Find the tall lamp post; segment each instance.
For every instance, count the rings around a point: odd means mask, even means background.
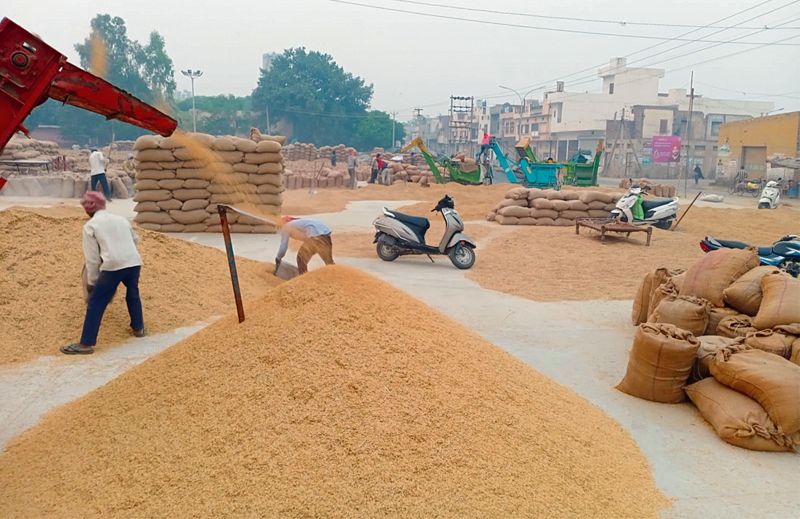
[[[192,116],[193,132],[196,132],[196,116],[195,101],[194,80],[202,76],[203,72],[199,70],[186,69],[188,70],[181,70],[181,73],[185,76],[190,78],[191,82],[192,106]]]
[[[498,89],[499,88],[510,91],[514,93],[519,97],[521,104],[520,120],[522,117],[522,115],[525,109],[525,104],[527,96],[539,88],[534,88],[525,93],[524,95],[519,93],[518,91],[509,87],[501,85],[498,85]],[[516,132],[519,133],[519,127]]]

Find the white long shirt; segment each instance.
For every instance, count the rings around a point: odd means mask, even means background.
[[[120,216],[114,215],[105,210],[101,210],[96,212],[83,228],[83,245],[88,284],[95,285],[101,271],[115,271],[141,265],[141,258],[136,247],[137,237],[127,219]]]
[[[106,160],[101,151],[95,151],[90,154],[89,159],[91,175],[105,173]]]

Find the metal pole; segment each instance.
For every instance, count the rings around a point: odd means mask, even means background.
[[[684,197],[688,197],[688,179],[690,166],[691,142],[691,131],[693,115],[694,87],[693,89],[693,71],[691,72],[690,87],[690,91],[689,112],[687,121],[686,136],[686,159],[684,177]]]
[[[270,126],[271,128],[270,119],[269,108],[268,103],[265,108],[266,110],[266,117],[267,129],[266,127],[267,134],[270,134]]]
[[[237,271],[228,222],[225,205],[218,205],[217,207],[220,219],[226,250],[231,278],[239,323],[243,322],[245,318]]]
[[[395,112],[392,112],[392,139],[391,148],[395,148],[396,138],[396,123],[395,125],[397,111],[393,111]]]
[[[196,132],[196,116],[195,99],[194,80],[194,76],[190,76],[191,83],[192,99],[192,114],[193,132],[197,133]]]

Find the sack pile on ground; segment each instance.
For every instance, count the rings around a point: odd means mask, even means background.
[[[337,162],[345,163],[351,151],[355,151],[355,149],[342,144],[335,146],[324,146],[318,149],[315,145],[308,143],[295,143],[284,146],[282,153],[284,157],[287,161],[312,161],[320,159],[330,162],[332,155],[336,155]]]
[[[590,190],[570,189],[559,190],[516,187],[508,191],[503,199],[487,216],[487,220],[494,221],[504,225],[574,226],[577,218],[589,217],[596,218],[607,218],[615,207],[615,203],[622,194]]]
[[[349,179],[349,176],[345,166],[337,164],[335,168],[328,166],[329,162],[321,160],[313,161],[302,160],[289,163],[284,172],[284,186],[288,189],[300,189],[345,187]],[[357,170],[357,174],[363,176],[365,181],[368,174],[363,166]]]
[[[388,183],[390,184],[411,182],[425,185],[435,183],[435,178],[433,173],[427,165],[423,166],[419,166],[415,164],[409,163],[389,162],[388,168],[389,174]]]
[[[151,135],[140,137],[135,144],[137,168],[136,179],[136,216],[133,220],[145,229],[167,232],[221,232],[217,205],[222,204],[240,207],[249,212],[268,216],[280,214],[283,189],[281,144],[268,136],[259,141],[234,137],[218,137],[196,133],[188,133],[165,138]],[[275,224],[228,211],[228,219],[232,231],[242,233],[271,233],[276,231]]]
[[[32,139],[15,137],[10,140],[0,154],[0,160],[44,160],[51,161],[60,154],[58,144],[51,141],[43,141]],[[16,170],[16,166],[0,164],[0,170]]]
[[[626,374],[618,389],[635,396],[658,402],[677,403],[689,398],[724,441],[746,449],[768,451],[800,451],[800,281],[774,267],[760,266],[756,250],[721,249],[707,254],[685,272],[660,268],[646,275],[640,286],[633,305],[632,322],[638,326]]]
[[[630,179],[625,178],[620,180],[619,187],[624,189],[628,189],[632,183],[637,183],[643,189],[647,188],[647,191],[652,195],[658,197],[671,198],[677,196],[677,190],[676,186],[670,185],[659,184],[645,178],[635,179],[631,183]]]

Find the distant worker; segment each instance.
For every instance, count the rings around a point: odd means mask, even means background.
[[[369,183],[373,184],[376,182],[378,175],[385,167],[385,162],[382,160],[380,152],[379,154],[378,152],[371,162],[371,174],[370,178]]]
[[[479,152],[476,156],[476,162],[480,162],[480,159],[483,154],[488,152],[490,146],[491,136],[486,132],[484,132]]]
[[[336,167],[337,163],[337,159],[336,152],[334,151],[331,156],[331,165],[334,169]]]
[[[370,177],[368,183],[373,184],[375,183],[379,171],[378,166],[378,162],[380,159],[380,152],[372,158],[370,165]]]
[[[349,188],[356,189],[357,185],[356,168],[357,170],[357,152],[354,150],[350,150],[350,153],[348,157],[347,164],[348,171],[350,182]]]
[[[96,148],[92,148],[89,158],[90,168],[90,184],[89,191],[95,191],[98,183],[101,185],[105,199],[110,202],[111,198],[111,194],[106,174],[106,168],[107,160],[102,153]]]
[[[143,337],[145,333],[142,308],[138,285],[141,267],[141,258],[136,247],[137,237],[127,219],[110,213],[106,209],[106,200],[100,192],[88,191],[81,200],[81,204],[91,219],[83,226],[83,246],[87,281],[88,301],[80,342],[61,347],[60,351],[65,354],[93,354],[104,311],[114,295],[120,282],[126,287],[126,301],[132,333],[135,337]]]
[[[693,168],[694,182],[696,186],[699,182],[699,180],[704,178],[702,172],[700,165],[695,165],[694,170]]]
[[[134,154],[129,154],[127,159],[123,164],[123,170],[130,178],[134,179],[136,171],[134,158]]]
[[[331,229],[319,220],[308,218],[298,218],[291,216],[283,216],[280,220],[280,232],[282,236],[281,242],[275,262],[275,270],[276,274],[287,251],[290,238],[302,241],[302,244],[296,256],[297,266],[299,274],[307,273],[307,264],[315,254],[319,254],[326,265],[334,264],[332,253]]]

